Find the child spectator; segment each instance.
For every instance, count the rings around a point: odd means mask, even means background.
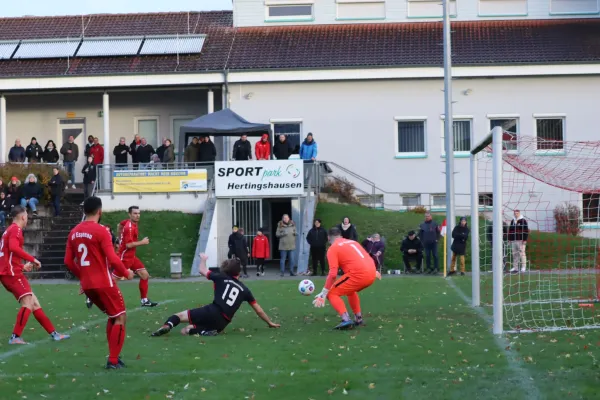
[[[269,241],[267,237],[263,234],[263,228],[259,228],[257,232],[257,236],[254,238],[252,246],[252,256],[255,260],[257,267],[257,276],[264,276],[264,267],[265,259],[270,258],[270,252]]]
[[[466,245],[469,234],[469,228],[467,224],[467,220],[465,217],[461,217],[459,225],[455,226],[452,232],[453,241],[451,246],[452,256],[450,272],[449,271],[448,275],[454,275],[456,272],[456,262],[458,257],[460,264],[460,272],[463,277],[465,274],[465,261]]]

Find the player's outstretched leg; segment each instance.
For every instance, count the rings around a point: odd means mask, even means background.
[[[137,269],[136,272],[140,279],[139,283],[139,287],[141,300],[141,307],[154,307],[159,304],[154,302],[148,299],[149,281],[149,275],[146,269]]]
[[[347,297],[351,308],[354,314],[355,318],[354,324],[355,326],[359,326],[364,325],[364,322],[362,316],[360,304],[360,299],[358,295],[358,293],[354,292],[355,293],[348,294]]]
[[[120,360],[120,354],[122,350],[126,336],[125,321],[126,323],[126,314],[121,314],[114,318],[109,318],[107,325],[107,331],[109,350],[109,357],[106,365],[106,369],[119,369],[124,367],[124,363]]]
[[[32,309],[32,313],[35,318],[38,322],[51,336],[54,341],[59,341],[66,340],[70,338],[70,336],[66,334],[61,334],[56,331],[52,323],[43,310],[35,294],[31,295],[33,303]]]
[[[161,336],[168,333],[182,322],[189,322],[188,316],[188,312],[187,310],[173,315],[169,317],[163,325],[157,330],[151,334],[152,337],[156,337]]]
[[[345,305],[339,294],[334,289],[329,292],[327,297],[330,303],[342,319],[341,323],[333,328],[339,330],[351,329],[355,324],[351,321]]]

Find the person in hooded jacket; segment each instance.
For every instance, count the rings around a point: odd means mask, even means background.
[[[257,234],[253,240],[252,249],[252,256],[256,262],[257,268],[257,276],[265,276],[264,267],[265,260],[270,257],[270,247],[268,238],[263,234],[264,230],[262,227],[257,230]]]
[[[241,135],[241,138],[234,143],[233,149],[232,158],[237,161],[246,161],[252,159],[252,148],[250,143],[247,139],[247,135],[243,134],[245,135]]]
[[[337,226],[341,230],[343,238],[355,241],[358,241],[358,236],[357,231],[355,225],[353,225],[348,217],[344,217],[342,223]]]
[[[255,144],[255,152],[256,160],[269,160],[271,152],[271,143],[270,145],[268,134],[263,134],[260,141]]]
[[[289,159],[290,155],[292,154],[293,150],[290,144],[287,139],[286,135],[280,134],[276,142],[273,147],[273,154],[278,160]]]
[[[316,160],[317,154],[317,143],[314,141],[312,133],[309,133],[301,145],[299,154],[301,159],[304,160],[312,161]]]
[[[116,168],[127,168],[128,160],[128,155],[130,152],[130,147],[126,143],[126,139],[123,137],[121,137],[118,145],[114,147],[113,152],[114,157],[115,155],[115,163],[117,164]]]
[[[167,164],[171,164],[175,163],[175,154],[174,147],[170,139],[166,139],[164,144],[165,148],[161,159],[162,163]],[[167,168],[169,167],[168,165]]]
[[[33,136],[30,143],[30,145],[28,145],[25,151],[25,154],[29,163],[33,163],[40,162],[44,153],[44,151],[42,147],[37,143],[37,139]]]
[[[58,162],[59,158],[59,154],[55,144],[52,140],[49,140],[46,145],[42,156],[43,160],[45,163],[54,164]]]
[[[452,232],[452,237],[453,241],[451,247],[452,255],[451,266],[448,275],[452,275],[456,274],[456,263],[458,258],[460,265],[460,272],[461,276],[465,276],[465,261],[466,245],[469,234],[469,228],[467,224],[467,220],[465,217],[461,217],[459,224],[455,226]]]
[[[321,219],[315,219],[313,227],[307,234],[306,239],[310,247],[310,254],[312,261],[313,275],[318,275],[318,265],[321,264],[321,276],[325,276],[325,261],[326,247],[328,240],[328,236],[327,231],[321,225]]]
[[[53,175],[50,180],[48,184],[50,188],[52,203],[54,207],[55,211],[55,216],[59,216],[61,210],[60,203],[64,186],[66,186],[60,174],[59,168],[56,165],[53,169]]]
[[[26,179],[26,182],[23,186],[21,190],[21,196],[20,205],[25,209],[28,205],[31,210],[33,215],[37,217],[37,206],[42,198],[43,194],[42,186],[38,182],[37,177],[33,174],[29,174]]]
[[[217,154],[216,147],[212,141],[211,141],[209,136],[205,136],[200,139],[198,155],[198,162],[215,162]]]
[[[7,187],[7,192],[6,190],[7,198],[10,201],[11,209],[20,203],[21,191],[21,181],[17,177],[13,176]]]

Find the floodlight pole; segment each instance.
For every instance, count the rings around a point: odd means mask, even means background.
[[[455,223],[455,201],[454,178],[453,116],[452,111],[452,81],[451,40],[450,11],[450,0],[443,0],[443,42],[444,64],[444,100],[445,106],[444,131],[446,167],[446,233],[450,239]],[[446,266],[451,267],[452,254],[449,250],[446,254]]]
[[[493,295],[493,334],[502,334],[503,330],[503,254],[504,250],[503,237],[503,222],[502,218],[503,198],[502,194],[503,172],[503,131],[501,127],[495,127],[492,131],[492,163],[493,167],[492,171],[493,179],[493,223],[492,246]]]

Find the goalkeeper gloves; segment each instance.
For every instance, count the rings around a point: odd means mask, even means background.
[[[323,288],[323,289],[320,294],[318,294],[313,302],[313,305],[317,308],[321,308],[325,306],[325,300],[329,291],[328,289]]]

